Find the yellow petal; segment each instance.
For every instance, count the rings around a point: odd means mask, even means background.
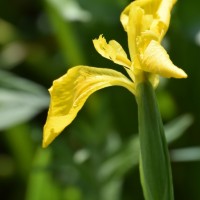
[[[158,9],[157,14],[157,15],[160,20],[160,21],[164,22],[167,27],[168,28],[170,20],[171,15],[171,11],[176,1],[177,0],[162,0]]]
[[[101,34],[98,39],[94,39],[93,42],[95,48],[99,54],[100,54],[104,57],[111,60],[115,63],[126,67],[129,68],[130,68],[131,64],[130,60],[128,59],[126,54],[125,52],[119,43],[114,40],[109,41],[109,43],[107,43],[105,39]]]
[[[170,59],[169,56],[166,51],[159,43],[159,42],[152,40],[146,49],[143,55],[141,55],[141,59],[142,63],[140,67],[141,67],[141,69],[148,72],[157,74],[164,77],[168,78],[172,77],[177,78],[186,78],[187,76],[187,74],[181,69],[175,66]]]
[[[160,41],[162,40],[169,26],[170,19],[170,15],[172,8],[176,1],[177,0],[136,0],[128,5],[124,10],[121,15],[120,19],[123,26],[125,30],[130,36],[130,30],[135,33],[135,34],[132,34],[132,38],[135,38],[143,34],[143,36],[147,36],[149,41],[150,37],[148,36],[152,36],[152,39]],[[144,15],[139,17],[138,9],[142,10],[143,14]],[[135,29],[139,30],[136,35],[136,32],[137,31],[133,29]],[[145,40],[145,37],[141,38]]]
[[[155,1],[149,0],[137,0],[131,3],[125,8],[121,14],[120,19],[121,22],[125,30],[126,31],[127,31],[127,27],[130,19],[130,14],[132,14],[136,12],[136,9],[137,7],[143,10],[145,14],[146,15],[150,15],[155,16],[156,12],[161,1],[162,0],[153,0]],[[133,23],[132,26],[134,26]],[[141,24],[142,26],[142,21]]]
[[[140,35],[141,31],[141,24],[142,18],[144,14],[143,10],[141,8],[137,7],[132,7],[130,12],[129,19],[127,26],[128,43],[130,55],[132,61],[137,62],[133,59],[136,59],[135,56],[136,55],[138,54],[138,43],[137,38],[138,40],[138,35]]]
[[[170,21],[171,15],[171,11],[176,1],[177,0],[162,0],[155,14],[156,17],[153,22],[150,28],[150,30],[154,32],[158,37],[159,39],[157,40],[161,41],[166,33],[168,29]]]
[[[125,87],[133,93],[135,93],[134,83],[132,82],[119,72],[109,69],[98,68],[83,66],[77,66],[72,68],[63,76],[53,82],[53,86],[49,90],[51,97],[50,107],[48,113],[47,121],[44,127],[43,138],[43,147],[47,147],[60,133],[63,129],[71,123],[76,116],[78,112],[82,107],[89,96],[96,91],[103,88],[110,86],[116,85]]]
[[[133,2],[127,6],[122,12],[120,16],[120,20],[125,31],[127,32],[127,27],[129,19],[129,14],[131,5],[135,2]]]
[[[128,43],[130,55],[132,62],[137,63],[138,63],[137,58],[139,48],[143,48],[143,46],[147,46],[152,37],[152,35],[155,40],[155,35],[151,30],[151,33],[147,33],[150,32],[150,27],[153,20],[153,15],[147,14],[144,8],[152,8],[152,2],[156,2],[154,1],[146,0],[142,0],[140,1],[135,1],[130,4],[125,8],[120,17],[121,22],[128,36]],[[144,39],[148,37],[148,40]],[[141,34],[143,34],[142,36],[141,38]]]

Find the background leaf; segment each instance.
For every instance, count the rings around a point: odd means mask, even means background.
[[[1,87],[5,87],[0,89],[0,114],[2,118],[1,117],[0,124],[0,130],[2,130],[15,125],[29,120],[37,114],[43,109],[47,107],[49,101],[48,100],[47,92],[44,89],[44,88],[30,81],[20,78],[9,73],[8,72],[0,71],[0,83]]]

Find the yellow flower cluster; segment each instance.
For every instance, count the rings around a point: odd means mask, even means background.
[[[43,147],[47,146],[60,134],[62,130],[72,122],[76,116],[78,112],[82,107],[89,96],[96,91],[103,88],[116,85],[125,87],[135,95],[137,85],[141,82],[147,80],[151,82],[153,86],[157,85],[159,80],[158,75],[168,78],[172,77],[177,78],[186,78],[187,76],[183,70],[175,66],[170,59],[165,49],[161,46],[161,42],[169,26],[171,10],[176,0],[135,0],[126,7],[121,14],[120,20],[128,37],[128,44],[130,60],[120,44],[114,40],[112,40],[107,43],[104,37],[101,34],[98,39],[93,40],[94,46],[98,53],[104,57],[111,60],[115,63],[124,67],[130,77],[128,78],[121,73],[111,69],[85,66],[77,66],[72,68],[64,75],[53,82],[53,86],[49,90],[51,97],[50,106],[46,123],[44,127],[43,142]]]

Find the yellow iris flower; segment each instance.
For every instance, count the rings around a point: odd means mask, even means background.
[[[47,147],[61,132],[61,131],[73,121],[79,111],[82,107],[89,96],[97,90],[110,86],[122,86],[126,88],[135,95],[137,84],[148,79],[155,87],[158,83],[158,76],[166,77],[183,78],[187,77],[186,73],[181,69],[175,66],[170,59],[166,51],[160,44],[169,26],[171,10],[176,0],[136,0],[129,4],[122,12],[120,19],[125,31],[127,32],[130,57],[130,60],[120,44],[114,40],[112,40],[107,43],[104,37],[101,34],[98,39],[93,40],[94,46],[98,53],[104,57],[111,60],[115,63],[124,67],[130,77],[128,78],[121,73],[111,69],[103,68],[98,68],[86,66],[77,66],[72,68],[64,75],[53,82],[53,86],[49,90],[51,97],[50,106],[46,123],[44,127],[43,140],[43,147]]]

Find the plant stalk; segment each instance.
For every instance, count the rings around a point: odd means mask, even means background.
[[[146,200],[173,200],[174,198],[173,191],[172,176],[169,156],[167,144],[165,137],[163,125],[161,117],[156,99],[155,92],[150,82],[145,80],[137,85],[137,92],[138,114],[139,124],[139,129],[140,151],[140,170],[141,182],[145,199]]]

